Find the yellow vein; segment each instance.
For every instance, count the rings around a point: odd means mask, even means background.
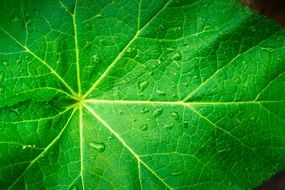
[[[119,134],[110,127],[108,123],[104,120],[96,113],[89,107],[86,104],[85,106],[90,113],[95,116],[95,118],[107,128],[122,144],[137,160],[139,162],[145,166],[153,175],[165,185],[168,189],[172,189],[162,178],[145,163],[144,162],[137,154],[125,141]]]
[[[76,62],[77,76],[78,92],[79,96],[81,96],[81,88],[80,73],[79,56],[78,38],[77,28],[76,19],[77,0],[75,2],[74,11],[72,15],[73,24],[74,34],[74,42],[75,48]]]
[[[86,98],[100,83],[110,72],[117,63],[120,60],[127,50],[133,43],[138,37],[141,31],[143,31],[157,16],[158,15],[164,10],[165,10],[168,5],[171,1],[169,0],[160,11],[157,12],[144,26],[139,30],[137,30],[137,31],[133,37],[129,42],[118,55],[114,60],[108,67],[104,72],[96,81],[91,87],[85,94],[83,97],[84,98]]]
[[[83,161],[84,155],[83,144],[84,146],[83,133],[83,110],[82,105],[80,105],[79,110],[79,119],[80,135],[80,172],[81,178],[82,188],[83,190],[85,189],[84,182],[84,174],[83,176],[84,165]]]
[[[1,30],[9,37],[14,41],[20,46],[25,49],[25,50],[39,61],[49,69],[53,75],[55,75],[63,84],[72,94],[73,95],[77,94],[75,92],[65,81],[55,70],[42,59],[39,57],[27,47],[21,43],[9,33],[3,28],[1,26],[0,29]]]
[[[75,109],[74,109],[71,115],[68,119],[66,124],[60,132],[50,144],[38,155],[35,159],[31,161],[29,165],[27,167],[15,181],[9,186],[8,190],[13,188],[16,184],[24,175],[39,159],[43,157],[56,142],[60,139],[62,135],[69,123],[75,112]]]
[[[86,103],[103,104],[142,104],[147,105],[145,104],[152,105],[180,105],[184,106],[193,105],[233,105],[252,104],[271,103],[276,103],[285,102],[285,100],[271,101],[251,101],[253,100],[247,101],[227,102],[193,102],[173,101],[158,101],[138,100],[103,100],[91,99],[88,99],[84,100]]]

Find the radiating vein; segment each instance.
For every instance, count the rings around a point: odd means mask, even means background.
[[[77,0],[75,0],[74,11],[72,15],[73,24],[74,34],[74,38],[75,52],[76,68],[77,72],[77,76],[78,92],[79,96],[80,96],[82,92],[81,91],[80,70],[79,59],[80,61],[79,56],[79,51],[78,40],[77,23],[76,19],[77,7]]]
[[[148,105],[179,105],[183,106],[194,105],[234,105],[251,104],[270,103],[285,103],[285,100],[275,100],[269,101],[263,100],[257,101],[251,100],[247,101],[243,101],[221,102],[193,102],[173,101],[160,101],[140,100],[103,100],[91,99],[87,99],[84,101],[88,103],[101,104],[126,104],[141,105],[139,104]]]
[[[80,136],[80,172],[82,187],[83,190],[85,189],[84,182],[84,154],[83,145],[84,147],[83,131],[83,109],[82,105],[80,105],[79,110],[79,120]]]
[[[142,31],[158,16],[161,12],[165,10],[165,9],[171,1],[172,0],[168,0],[167,2],[162,9],[159,10],[144,26],[139,30],[138,30],[132,38],[122,50],[114,60],[108,67],[104,72],[96,81],[91,87],[85,94],[83,97],[85,98],[97,87],[100,82],[104,80],[104,79],[110,72],[117,63],[123,56],[127,50],[139,36],[141,32]]]
[[[17,183],[25,174],[41,157],[42,159],[42,156],[46,154],[53,146],[61,137],[63,133],[67,127],[75,112],[75,109],[74,109],[67,121],[65,125],[59,133],[45,149],[33,160],[31,162],[27,167],[15,181],[10,185],[8,189],[10,189],[14,187]]]
[[[117,132],[113,130],[111,126],[96,113],[92,110],[93,109],[86,105],[85,106],[88,110],[96,119],[102,123],[104,127],[112,133],[122,144],[136,159],[139,162],[145,166],[151,173],[169,189],[172,189],[161,177],[146,164],[139,156],[125,141]]]
[[[40,62],[44,65],[50,70],[52,74],[56,76],[62,83],[71,93],[73,95],[77,94],[75,92],[66,82],[49,64],[39,57],[26,46],[24,45],[20,42],[8,32],[3,28],[1,26],[0,29],[1,30],[9,37],[20,46],[24,49],[30,54],[34,57]]]

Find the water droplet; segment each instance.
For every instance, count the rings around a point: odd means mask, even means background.
[[[100,63],[101,60],[99,56],[97,55],[93,55],[91,59],[93,63],[97,63],[96,64]]]
[[[176,112],[171,112],[170,114],[172,118],[176,119],[174,120],[179,120],[179,114]]]
[[[181,59],[182,57],[182,56],[181,52],[177,51],[179,52],[175,52],[172,58],[177,61]]]
[[[148,81],[142,81],[138,83],[138,87],[140,92],[142,92],[146,89],[148,85]]]
[[[95,15],[95,18],[103,18],[103,14],[102,16],[99,12],[99,14]]]
[[[88,30],[92,30],[92,24],[88,23],[86,25],[85,23],[85,28]]]
[[[273,52],[276,50],[273,48],[263,48],[261,49],[272,53]]]
[[[89,144],[92,148],[94,148],[99,152],[101,153],[105,151],[106,145],[105,144],[101,142],[99,143],[95,142],[93,142]]]
[[[142,113],[148,113],[150,110],[148,108],[144,107],[142,111]]]
[[[19,64],[23,61],[20,59],[19,59],[15,62],[18,64]]]
[[[189,123],[188,122],[184,122],[183,125],[184,128],[188,128],[189,127]]]
[[[129,48],[125,51],[128,53],[129,57],[133,57],[132,58],[136,56],[138,52],[138,50],[136,48],[132,47]]]
[[[168,47],[167,50],[169,52],[174,52],[176,50],[174,48],[170,47]]]
[[[166,94],[164,91],[160,90],[155,90],[156,93],[160,96],[165,96]]]
[[[157,117],[162,114],[163,110],[162,108],[158,108],[153,111],[153,116],[156,117]]]
[[[122,115],[123,113],[123,111],[121,110],[119,110],[119,114]]]
[[[178,176],[182,174],[184,172],[181,171],[177,171],[179,172],[174,172],[170,174],[173,176]]]
[[[79,190],[79,187],[77,185],[73,185],[68,189],[71,190]]]
[[[165,128],[170,130],[171,129],[175,126],[174,125],[173,123],[169,124],[165,124],[164,127]]]
[[[13,22],[14,23],[19,21],[19,17],[17,15],[13,15],[11,18],[11,22]]]
[[[148,129],[148,125],[146,124],[145,124],[141,126],[140,129],[140,130],[145,131]]]
[[[111,140],[115,138],[114,135],[112,135],[107,138],[110,140]]]
[[[250,118],[251,121],[254,121],[255,119],[254,115],[253,117],[252,115]]]
[[[133,124],[134,123],[138,120],[134,118],[133,120]]]
[[[1,63],[5,66],[9,64],[9,62],[8,61],[4,61]]]
[[[34,11],[36,15],[39,15],[39,11],[40,10],[36,9]]]

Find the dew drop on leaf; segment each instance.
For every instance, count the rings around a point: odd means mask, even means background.
[[[148,108],[144,107],[142,111],[143,114],[148,113],[150,110]]]
[[[176,119],[174,120],[179,120],[179,114],[176,112],[171,112],[170,114],[172,118]]]
[[[102,16],[99,12],[99,14],[95,15],[95,18],[103,18],[103,14]]]
[[[71,190],[79,190],[79,187],[77,185],[73,185],[68,189]]]
[[[158,94],[160,96],[165,96],[166,94],[164,91],[160,90],[155,90],[156,94]]]
[[[173,176],[178,176],[182,174],[184,172],[180,171],[178,172],[174,172],[170,174]]]
[[[93,142],[89,144],[90,146],[91,147],[95,149],[99,152],[101,153],[105,151],[106,145],[104,143],[100,142],[99,143],[97,142]]]
[[[91,59],[93,63],[98,64],[99,64],[101,60],[99,56],[97,55],[93,55]]]
[[[140,81],[142,82],[138,82],[138,87],[140,92],[142,92],[146,89],[148,85],[148,81]]]
[[[181,52],[177,51],[179,52],[176,52],[174,53],[172,58],[177,61],[180,60],[181,60],[182,56]]]
[[[148,129],[148,125],[146,124],[145,124],[141,126],[140,130],[142,131],[146,131]]]
[[[4,61],[1,63],[5,66],[9,64],[9,62],[8,61]]]
[[[11,18],[11,22],[13,22],[14,23],[19,21],[19,17],[17,15],[13,15]]]
[[[169,52],[174,52],[176,50],[174,48],[170,47],[168,47],[167,50]]]
[[[170,130],[171,129],[175,126],[174,125],[173,123],[169,124],[165,124],[164,127],[165,128]]]
[[[156,117],[157,117],[162,114],[163,110],[162,108],[158,108],[153,111],[153,116]]]
[[[275,49],[273,48],[263,48],[261,49],[271,53],[275,51]]]
[[[188,128],[189,127],[189,123],[188,122],[184,122],[183,125],[184,128]]]

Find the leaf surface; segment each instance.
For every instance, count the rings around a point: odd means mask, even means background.
[[[4,0],[0,9],[0,189],[252,189],[277,172],[285,169],[285,71],[284,58],[285,32],[272,22],[242,7],[235,1],[211,0],[138,0],[134,1],[122,0],[66,0],[34,1]]]

